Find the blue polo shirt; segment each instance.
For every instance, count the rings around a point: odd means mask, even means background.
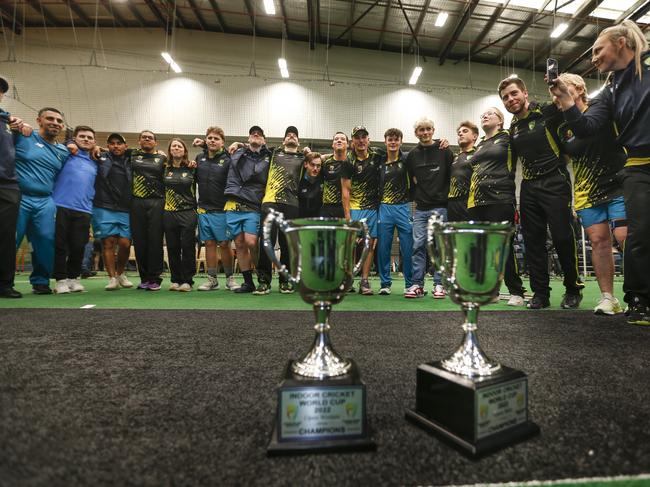
[[[44,140],[37,132],[33,132],[28,138],[17,133],[14,140],[15,146],[15,163],[19,186],[22,193],[26,195],[37,196],[50,196],[53,192],[55,180],[69,154],[67,148],[59,143],[51,144]]]
[[[56,182],[54,190],[53,197],[56,206],[70,209],[86,213],[92,214],[93,200],[95,193],[95,180],[97,175],[98,167],[97,163],[91,159],[86,151],[81,150],[75,155],[70,155],[63,167]]]

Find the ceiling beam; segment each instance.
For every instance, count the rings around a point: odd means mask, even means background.
[[[383,21],[378,42],[377,48],[378,50],[382,50],[385,31],[386,29],[388,19],[390,12],[392,1],[393,0],[388,0],[386,4]]]
[[[140,27],[144,27],[146,25],[146,21],[135,5],[131,2],[127,2],[127,6],[140,25]]]
[[[60,26],[61,24],[51,12],[44,6],[40,0],[26,0],[27,4],[29,5],[40,14],[43,16],[44,23],[54,27]]]
[[[255,15],[254,9],[253,8],[250,2],[250,0],[244,0],[244,3],[251,23],[252,33],[254,35],[256,34]]]
[[[403,5],[401,0],[397,0],[400,8],[407,23],[407,24],[415,42],[418,46],[418,50],[422,56],[423,60],[426,61],[426,58],[423,52],[420,48],[420,45],[416,35]]]
[[[168,7],[168,18],[174,18],[174,25],[183,28],[191,28],[190,23],[186,19],[177,5],[173,0],[167,0]]]
[[[17,19],[18,15],[17,8],[17,4],[14,4],[14,8],[10,8],[0,4],[0,11],[1,15],[4,20],[3,23],[7,23],[8,25],[16,35],[21,35],[23,28],[22,24]]]
[[[462,16],[456,25],[451,38],[443,50],[439,57],[439,65],[442,66],[456,43],[479,2],[479,0],[470,0],[466,6]]]
[[[377,0],[372,4],[355,20],[333,41],[329,44],[336,42],[346,35],[348,31],[349,31],[360,21],[378,4],[380,0]],[[351,35],[349,41],[347,42],[351,42]]]
[[[228,30],[225,23],[216,0],[209,0],[209,2],[214,12],[217,22],[219,28],[223,33],[228,32]]]
[[[193,0],[188,0],[188,3],[190,7],[202,30],[209,30],[197,5],[195,1]]]
[[[288,23],[286,9],[284,0],[280,0],[280,7],[282,15],[285,32],[287,39],[289,39],[290,35]]]
[[[511,37],[507,44],[503,47],[500,55],[495,62],[496,65],[501,64],[502,60],[507,56],[507,54],[515,44],[521,37],[530,26],[535,22],[536,14],[532,13],[520,27]]]
[[[503,12],[509,3],[509,0],[508,0],[500,6],[496,8],[490,17],[487,23],[483,29],[480,33],[475,39],[470,49],[470,57],[476,53],[479,48],[478,46],[481,44],[486,36],[491,30],[497,21],[501,16]],[[468,57],[464,57],[463,59],[457,60],[455,64],[457,64]]]
[[[420,32],[423,22],[428,10],[431,0],[426,0],[423,6],[417,21],[413,36],[410,41],[407,51],[411,52],[414,40]]]
[[[309,46],[311,50],[315,50],[315,36],[314,19],[313,4],[312,0],[307,0],[307,8],[309,40]]]
[[[316,34],[316,39],[319,44],[322,43],[321,24],[321,11],[320,0],[314,0],[315,8],[315,12]]]
[[[113,10],[112,6],[109,0],[100,0],[105,9],[106,9],[114,20],[114,23],[119,27],[126,27],[128,24],[125,18],[118,13],[117,11]]]
[[[86,27],[90,27],[94,25],[94,23],[85,13],[81,7],[77,4],[75,0],[63,0],[64,3],[68,5],[68,6],[77,16]]]
[[[353,37],[353,29],[352,29],[354,25],[353,21],[355,8],[356,4],[356,0],[352,0],[351,3],[350,7],[350,11],[348,23],[348,29],[350,33],[348,40],[349,46],[351,45]]]
[[[169,34],[172,27],[168,25],[167,19],[163,15],[158,7],[153,0],[144,0],[146,4],[154,15],[162,27],[167,30]]]

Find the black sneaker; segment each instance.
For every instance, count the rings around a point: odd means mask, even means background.
[[[280,293],[285,294],[289,294],[294,293],[294,285],[288,282],[284,282],[280,284],[279,289],[280,289]]]
[[[238,288],[233,290],[232,292],[235,293],[252,293],[256,290],[254,286],[246,283],[244,283]]]
[[[13,288],[7,288],[0,290],[0,298],[8,298],[13,299],[22,298],[22,294]]]
[[[81,276],[80,274],[81,279],[86,279],[92,277],[94,277],[98,274],[97,273],[96,271],[82,271]]]
[[[46,295],[53,294],[52,290],[48,285],[44,284],[36,284],[32,286],[32,292],[33,294],[42,295]]]
[[[578,308],[582,299],[582,294],[574,294],[568,293],[564,295],[561,304],[561,308],[566,309],[574,309]]]
[[[627,323],[637,325],[646,326],[650,325],[650,314],[647,306],[638,303],[628,308],[627,312]]]
[[[535,294],[529,302],[528,301],[527,308],[530,309],[538,309],[547,308],[551,305],[548,297]]]
[[[264,283],[260,283],[256,289],[251,292],[255,295],[266,295],[270,293],[270,285],[266,283],[262,282]]]

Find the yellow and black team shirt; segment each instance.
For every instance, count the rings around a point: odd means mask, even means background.
[[[617,179],[617,172],[623,168],[626,162],[626,154],[616,140],[616,134],[614,128],[611,124],[606,124],[596,135],[589,138],[577,138],[566,121],[557,129],[563,149],[571,158],[573,164],[574,178],[574,206],[576,210],[588,208],[608,202],[622,195],[622,188]],[[587,112],[593,107],[597,107],[602,101],[595,99],[590,102]]]
[[[515,203],[515,171],[514,160],[511,148],[510,135],[507,130],[501,130],[489,139],[483,137],[472,155],[470,162],[472,170],[467,208],[497,204]]]
[[[470,189],[470,182],[472,174],[472,167],[470,161],[472,158],[475,151],[474,146],[470,150],[460,152],[453,161],[451,168],[450,187],[448,195],[448,199],[453,199],[468,198]]]
[[[387,161],[383,162],[381,166],[380,182],[381,194],[381,203],[386,204],[398,204],[407,203],[410,199],[410,180],[403,156],[400,152],[399,158],[395,161],[391,163]]]
[[[336,160],[333,155],[322,162],[321,174],[323,179],[323,205],[342,205],[341,186],[341,173],[343,166],[347,163],[347,158],[343,160]]]
[[[297,207],[298,205],[298,187],[302,173],[303,168],[304,156],[302,153],[290,153],[280,149],[276,149],[273,153],[270,163],[265,193],[262,203],[277,203]]]
[[[564,168],[562,172],[566,172],[566,165],[561,156],[559,140],[557,136],[557,129],[563,120],[562,113],[552,104],[539,104],[532,102],[529,106],[529,112],[527,116],[520,119],[514,117],[511,124],[510,133],[514,153],[520,158],[522,166],[522,176],[524,180],[533,180],[554,172],[559,168]]]
[[[165,191],[165,203],[164,210],[173,212],[196,209],[196,193],[195,170],[184,166],[180,167],[166,167],[163,179]]]
[[[137,198],[156,198],[161,199],[165,198],[165,188],[163,182],[163,175],[165,166],[167,159],[164,155],[155,153],[149,154],[138,149],[130,152],[130,158],[132,170],[133,184],[133,196]]]
[[[371,150],[368,154],[367,158],[363,160],[358,159],[355,152],[349,153],[348,160],[341,172],[341,178],[347,179],[351,179],[350,200],[350,209],[358,210],[373,209],[377,209],[379,202],[379,195],[380,163],[381,155]]]

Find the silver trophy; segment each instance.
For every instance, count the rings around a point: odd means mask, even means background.
[[[523,372],[503,366],[487,357],[479,345],[477,335],[477,319],[480,306],[497,301],[514,229],[509,222],[494,223],[480,222],[444,222],[434,214],[428,223],[428,246],[432,261],[442,277],[443,285],[452,301],[461,305],[465,318],[463,325],[464,335],[461,346],[445,360],[419,365],[417,374],[416,409],[407,411],[407,418],[441,437],[471,456],[478,456],[539,433],[538,427],[528,419],[527,400],[527,377]]]
[[[313,305],[316,319],[314,340],[311,348],[301,359],[289,361],[278,391],[278,413],[272,439],[268,449],[269,454],[297,452],[308,450],[368,449],[374,447],[368,431],[365,410],[365,385],[353,360],[341,357],[331,345],[329,317],[332,306],[342,300],[352,283],[354,274],[360,270],[369,250],[370,238],[365,223],[340,219],[312,218],[285,220],[281,213],[271,210],[263,225],[263,247],[279,272],[297,287],[303,300]],[[289,249],[290,271],[278,261],[271,240],[273,225],[277,225],[285,235]],[[359,261],[355,263],[354,253],[359,233],[364,244]]]

